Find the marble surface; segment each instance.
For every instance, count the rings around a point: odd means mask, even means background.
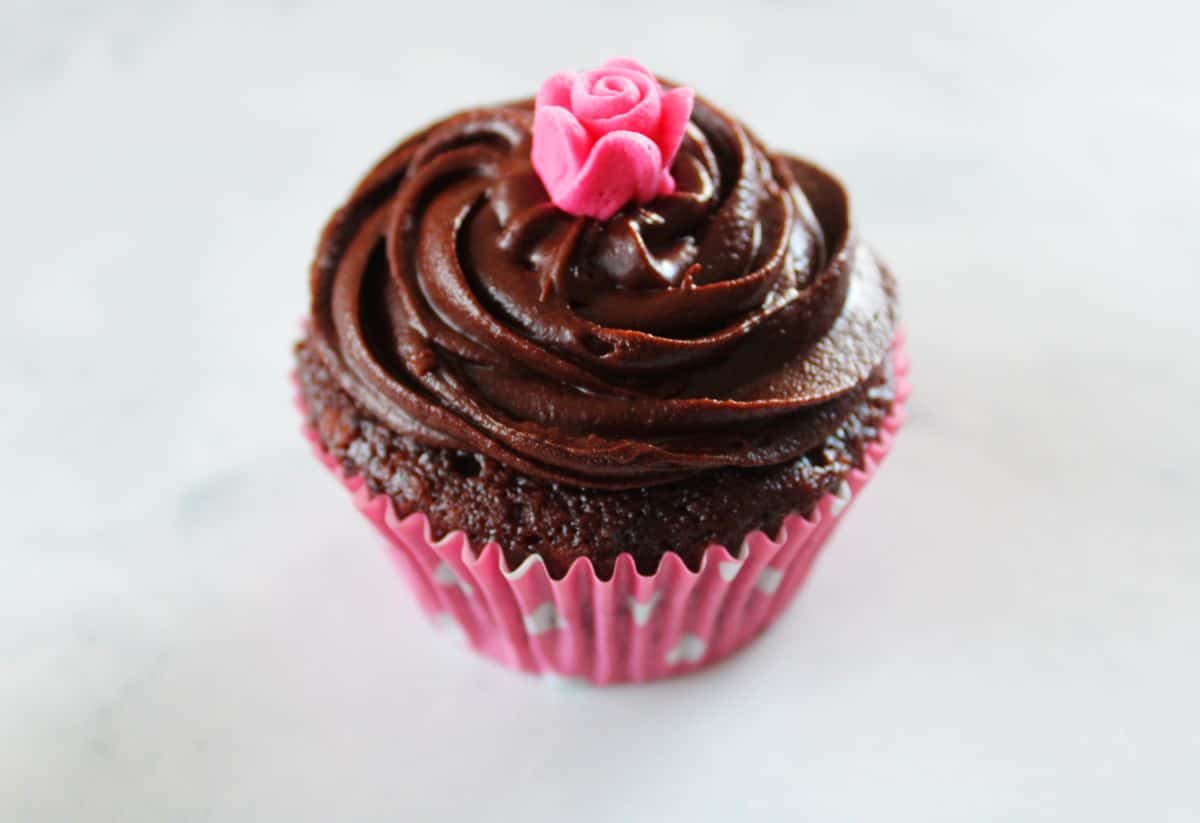
[[[1200,17],[1182,4],[924,3],[557,4],[471,3],[72,3],[7,0],[0,11],[0,208],[4,257],[0,306],[0,515],[0,819],[11,821],[609,820],[1194,821],[1200,817],[1195,768],[1200,755],[1200,542],[1197,538],[1200,254],[1200,64],[1193,39]],[[855,196],[859,224],[901,275],[916,387],[910,423],[889,463],[824,556],[808,588],[779,626],[734,662],[677,683],[606,691],[558,687],[497,670],[426,626],[373,538],[299,439],[286,379],[309,257],[319,225],[367,164],[401,134],[459,105],[526,94],[550,71],[593,63],[626,52],[732,106],[773,143],[803,151],[842,174]]]

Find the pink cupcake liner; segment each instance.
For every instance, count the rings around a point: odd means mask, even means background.
[[[438,623],[459,629],[474,650],[506,666],[526,672],[580,679],[599,684],[648,681],[690,672],[718,661],[747,644],[775,620],[797,594],[820,549],[885,458],[904,419],[904,405],[909,393],[908,364],[901,332],[892,347],[896,402],[882,425],[879,439],[867,447],[863,467],[850,470],[834,493],[823,496],[809,516],[788,515],[774,540],[756,529],[745,537],[736,553],[716,543],[706,548],[698,571],[689,570],[677,554],[666,553],[653,575],[640,574],[628,552],[619,556],[610,580],[599,579],[588,558],[577,558],[562,579],[552,579],[540,557],[531,556],[514,569],[509,569],[499,545],[491,541],[476,551],[461,530],[436,539],[424,513],[398,517],[390,497],[370,493],[362,477],[346,475],[309,426],[303,428],[319,459],[336,475],[351,494],[353,502],[381,534],[425,612]]]

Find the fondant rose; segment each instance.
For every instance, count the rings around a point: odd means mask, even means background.
[[[573,215],[608,219],[629,201],[646,202],[675,190],[669,170],[678,150],[692,109],[694,92],[682,86],[665,93],[655,77],[636,60],[621,58],[610,60],[597,69],[577,74],[566,72],[553,75],[544,82],[537,96],[532,138],[532,164],[554,204]]]

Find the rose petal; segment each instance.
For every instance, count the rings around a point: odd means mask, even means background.
[[[615,75],[592,71],[580,73],[572,84],[569,109],[583,120],[607,118],[626,112],[638,104],[644,95],[641,89],[633,78],[627,77],[620,78],[625,85],[619,91],[595,89],[603,79],[616,79]]]
[[[569,72],[561,72],[551,76],[544,81],[538,92],[535,103],[538,108],[548,105],[553,106],[559,106],[569,110],[570,104],[571,87],[576,78],[576,74]]]
[[[665,169],[669,170],[681,144],[694,104],[694,91],[686,87],[677,87],[666,93],[662,99],[658,133],[655,141],[662,155]]]
[[[577,177],[566,185],[547,186],[552,200],[560,208],[573,214],[604,220],[612,216],[624,205],[632,200],[643,202],[651,200],[658,192],[662,175],[661,154],[656,144],[646,136],[632,132],[620,131],[607,134],[596,143]]]
[[[539,90],[535,112],[532,156],[533,164],[553,202],[563,210],[577,215],[608,219],[631,200],[644,202],[676,190],[670,167],[679,150],[693,106],[694,94],[684,86],[665,93],[657,79],[640,63],[627,57],[607,61],[601,68],[577,74],[559,73],[547,79]]]
[[[593,143],[583,127],[571,112],[562,107],[554,105],[539,105],[535,111],[532,135],[531,159],[535,170],[553,199],[555,191],[572,184],[587,159]]]
[[[664,169],[660,179],[657,192],[657,196],[666,196],[674,193],[676,188],[676,184],[670,172]]]
[[[633,74],[627,70],[585,72],[580,75],[572,86],[570,108],[593,136],[597,138],[612,131],[629,130],[650,135],[655,133],[661,110],[661,90],[653,78]]]

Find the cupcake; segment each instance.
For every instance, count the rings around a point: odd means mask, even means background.
[[[820,547],[881,462],[900,423],[906,389],[894,280],[851,225],[846,193],[835,177],[806,160],[770,151],[739,121],[686,88],[660,80],[634,60],[617,59],[589,72],[553,74],[532,100],[473,109],[439,121],[400,143],[369,172],[326,226],[311,271],[311,313],[296,349],[298,397],[309,441],[390,547],[426,611],[460,630],[473,648],[513,668],[605,683],[666,677],[714,662],[745,644],[770,624],[796,593]]]

